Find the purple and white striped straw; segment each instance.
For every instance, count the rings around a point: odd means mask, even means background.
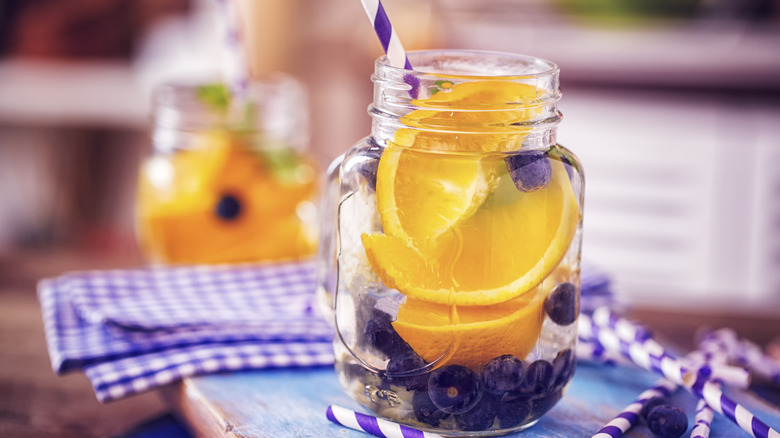
[[[576,347],[576,356],[577,360],[582,360],[610,366],[613,366],[619,364],[630,364],[632,363],[621,355],[610,351],[607,351],[601,344],[590,339],[579,338]]]
[[[395,30],[391,24],[386,12],[380,0],[361,0],[364,8],[371,22],[390,63],[391,66],[411,70],[412,67]]]
[[[690,391],[704,400],[711,409],[723,415],[742,429],[749,433],[756,438],[780,438],[780,433],[770,427],[746,408],[728,397],[723,392],[719,384],[710,380],[704,373],[698,373],[696,379],[693,383],[687,382],[686,386]]]
[[[607,328],[597,326],[588,316],[580,314],[578,327],[581,335],[586,338],[591,337],[598,340],[608,350],[619,352],[644,368],[658,373],[674,383],[684,386],[695,395],[704,399],[713,410],[720,413],[756,438],[780,438],[780,434],[772,429],[748,410],[723,394],[719,384],[712,381],[712,369],[706,365],[693,373],[688,370],[675,358],[668,356],[657,357],[649,353],[641,343],[636,342],[630,343],[620,339],[617,334]]]
[[[236,0],[216,0],[218,31],[222,34],[225,62],[223,62],[225,78],[231,90],[233,97],[239,101],[245,99],[249,88],[250,77],[245,45],[239,24],[239,15],[235,4]]]
[[[618,438],[628,431],[638,420],[640,411],[646,402],[654,397],[667,397],[676,390],[677,385],[666,379],[660,379],[653,387],[643,392],[631,403],[594,435],[591,438]]]
[[[686,374],[688,372],[676,358],[666,355],[652,355],[641,342],[631,342],[623,340],[613,331],[606,327],[600,327],[587,315],[581,314],[578,319],[578,328],[580,336],[587,339],[592,339],[598,342],[608,351],[621,354],[637,365],[650,371],[657,372],[676,384],[681,385]]]
[[[330,405],[327,409],[326,414],[327,418],[334,423],[355,430],[364,432],[378,437],[389,438],[441,438],[441,435],[423,431],[386,420],[372,416],[356,412],[346,408],[334,405]]]
[[[680,368],[681,376],[704,365],[701,361],[683,360],[672,354],[653,338],[649,330],[627,319],[614,314],[611,310],[604,306],[594,310],[593,316],[590,320],[593,332],[598,332],[600,337],[604,338],[614,346],[625,350],[624,354],[628,354],[631,359],[643,368],[655,371],[662,372],[661,367]],[[708,365],[711,370],[711,379],[722,381],[729,386],[744,389],[748,388],[750,384],[750,374],[745,368],[732,366],[722,363]],[[682,382],[672,379],[679,384]]]
[[[691,433],[691,438],[709,438],[712,420],[713,420],[714,412],[712,408],[702,399],[700,399],[697,405],[694,421],[694,426]]]
[[[780,367],[772,359],[767,356],[757,344],[744,338],[739,337],[733,329],[727,328],[723,328],[704,335],[700,343],[700,348],[709,353],[714,354],[720,353],[726,355],[728,359],[739,364],[743,365],[756,375],[775,385],[780,385]]]

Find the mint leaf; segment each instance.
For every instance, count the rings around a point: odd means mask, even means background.
[[[232,96],[228,87],[223,83],[214,83],[198,86],[196,89],[196,96],[198,100],[208,107],[220,113],[226,113],[230,105]]]

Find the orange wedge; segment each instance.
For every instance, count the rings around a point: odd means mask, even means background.
[[[363,234],[362,240],[371,268],[386,286],[396,289],[410,298],[437,303],[469,306],[497,304],[515,298],[537,286],[562,260],[576,231],[580,219],[579,208],[562,163],[552,160],[553,175],[550,184],[542,189],[531,192],[518,192],[507,173],[502,175],[495,190],[470,217],[463,220],[443,234],[430,247],[415,247],[406,240],[387,234]],[[423,204],[416,208],[433,215],[437,213]]]
[[[451,306],[410,299],[401,305],[393,326],[400,336],[419,354],[428,362],[440,360],[437,364],[454,363],[466,366],[478,372],[484,364],[496,357],[506,354],[512,354],[523,359],[534,348],[540,333],[543,319],[542,308],[543,299],[539,293],[533,293],[499,305],[487,306]]]

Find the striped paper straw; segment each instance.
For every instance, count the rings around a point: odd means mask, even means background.
[[[704,400],[711,409],[723,415],[756,438],[780,438],[780,433],[770,427],[746,408],[723,394],[719,384],[709,380],[709,378],[699,372],[693,385],[689,381],[686,386],[690,391]]]
[[[327,409],[326,414],[327,418],[332,422],[351,429],[364,432],[378,437],[391,438],[441,438],[441,435],[423,431],[386,420],[372,416],[356,412],[346,408],[334,405],[330,405]]]
[[[222,35],[226,61],[224,64],[226,81],[230,87],[233,97],[239,100],[245,99],[249,84],[249,69],[247,61],[244,43],[239,24],[239,16],[235,4],[235,0],[216,0],[218,23]]]
[[[576,347],[576,356],[577,360],[583,360],[610,366],[613,366],[619,364],[630,364],[631,362],[626,359],[621,355],[607,350],[600,344],[589,339],[579,338]]]
[[[653,387],[641,393],[636,400],[627,406],[622,411],[595,434],[591,438],[618,438],[628,431],[638,420],[640,411],[647,401],[654,397],[667,397],[676,390],[677,385],[665,379],[660,379]]]
[[[700,344],[700,348],[712,353],[722,352],[732,361],[745,366],[752,372],[758,376],[776,385],[780,385],[780,367],[772,359],[765,355],[760,346],[749,340],[739,337],[733,329],[728,328],[724,328],[705,334]]]
[[[680,367],[681,376],[689,371],[693,371],[704,364],[690,361],[680,360],[676,355],[672,354],[651,336],[649,330],[625,318],[618,316],[604,306],[595,310],[590,322],[592,327],[591,333],[598,332],[598,336],[605,338],[615,349],[629,355],[632,360],[645,369],[661,372],[660,367]],[[724,364],[714,364],[709,366],[711,370],[711,379],[721,381],[729,386],[744,389],[748,388],[751,380],[749,372],[741,367],[735,367]],[[678,380],[671,379],[679,384]]]
[[[659,373],[674,383],[682,385],[687,371],[676,358],[668,356],[659,356],[651,354],[641,342],[630,342],[620,339],[616,333],[607,328],[597,326],[587,315],[581,314],[578,319],[578,329],[581,337],[593,339],[600,343],[606,350],[622,354],[637,365],[647,370]]]
[[[409,70],[413,69],[411,65],[396,32],[391,23],[380,0],[361,0],[364,8],[371,22],[391,65],[398,68],[403,68]]]
[[[652,338],[652,334],[649,329],[620,316],[615,313],[607,306],[602,306],[594,310],[592,317],[593,321],[599,326],[604,327],[608,327],[614,330],[622,339],[642,341],[646,339]]]
[[[708,438],[710,434],[711,424],[713,419],[714,413],[713,409],[702,399],[700,399],[697,405],[694,421],[694,426],[691,434],[691,438]]]
[[[667,379],[686,388],[694,394],[703,399],[715,411],[720,413],[756,438],[780,438],[780,434],[772,429],[743,406],[735,402],[723,394],[718,383],[711,381],[713,371],[706,365],[702,367],[695,373],[689,373],[678,360],[670,357],[657,357],[649,353],[641,344],[636,342],[630,343],[622,340],[613,332],[607,328],[598,327],[588,316],[580,314],[579,318],[582,337],[594,337],[608,350],[619,352],[630,359],[643,368],[659,373]],[[689,381],[694,374],[693,382]]]

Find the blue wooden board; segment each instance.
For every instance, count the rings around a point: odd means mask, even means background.
[[[351,400],[339,384],[333,370],[329,368],[286,369],[211,375],[188,379],[167,391],[166,395],[191,426],[204,436],[254,437],[364,437],[368,435],[332,424],[326,419],[325,412],[328,404],[336,404],[364,412],[368,412]],[[571,385],[563,399],[532,428],[507,436],[530,438],[536,437],[555,438],[590,437],[617,413],[657,380],[657,375],[630,367],[612,367],[580,364]],[[744,405],[775,429],[780,430],[780,408],[750,391],[730,391],[728,395]],[[713,425],[712,438],[750,437],[751,436],[717,413]],[[688,437],[692,428],[696,399],[684,390],[678,390],[672,400],[689,414],[689,431],[683,436]],[[635,426],[625,437],[653,437],[645,425]]]

